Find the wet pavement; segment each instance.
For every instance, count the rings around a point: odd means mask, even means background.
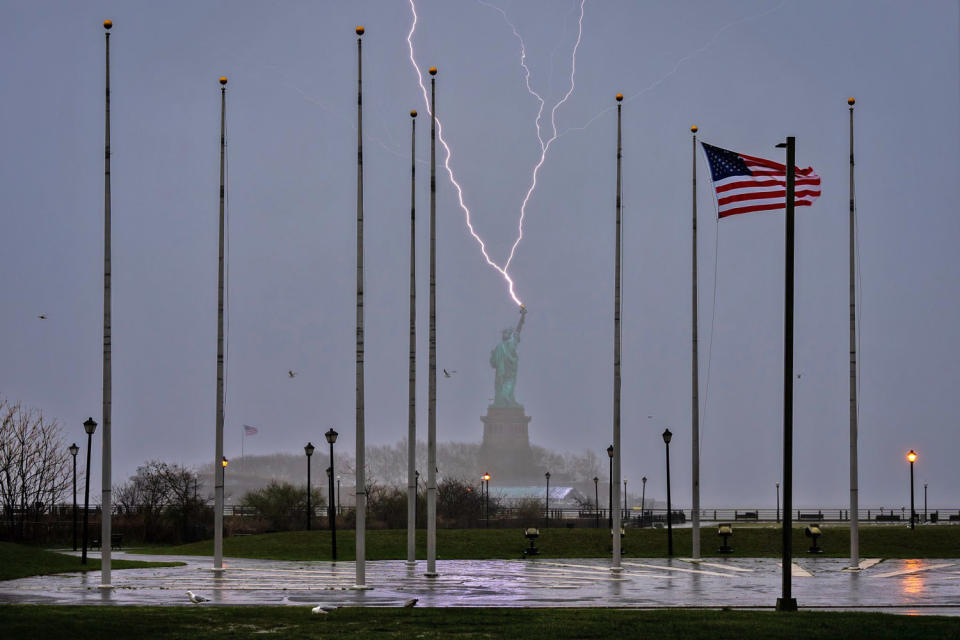
[[[707,607],[772,608],[781,590],[781,570],[777,559],[708,559],[699,563],[682,559],[624,559],[622,573],[611,573],[609,559],[553,560],[554,559],[437,561],[438,577],[425,577],[426,562],[410,567],[403,561],[367,561],[366,587],[356,590],[354,562],[289,562],[268,560],[226,559],[222,575],[212,571],[212,558],[114,553],[113,558],[185,562],[186,566],[112,571],[114,589],[99,590],[100,571],[34,577],[0,582],[0,602],[41,604],[187,605],[397,606],[416,597],[420,607],[619,607],[619,608]],[[836,558],[797,558],[793,568],[793,594],[802,609],[882,610],[896,613],[960,616],[960,560],[863,560],[861,572],[844,570],[848,561]],[[211,600],[201,605],[191,605],[185,592],[188,589]]]

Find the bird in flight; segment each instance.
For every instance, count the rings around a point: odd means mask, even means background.
[[[44,320],[48,318],[47,314],[43,313],[41,313],[36,317],[42,320]]]
[[[295,378],[296,375],[298,375],[298,373],[293,371],[294,370],[288,370],[288,377],[292,379]]]
[[[449,371],[444,368],[443,373],[446,378],[451,378],[453,374],[454,374],[458,371],[454,370]]]
[[[204,602],[209,601],[209,599],[199,595],[193,593],[191,590],[185,591],[189,597],[190,601],[197,604]]]

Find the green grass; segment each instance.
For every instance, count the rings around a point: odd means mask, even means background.
[[[100,559],[88,558],[88,565],[81,565],[79,557],[53,552],[22,545],[0,542],[0,580],[8,580],[32,576],[69,572],[100,570]],[[113,559],[111,563],[111,569],[122,569],[167,566],[179,566],[184,563],[172,562],[162,562],[162,563]]]
[[[960,526],[919,527],[914,532],[902,526],[863,526],[860,531],[860,557],[897,558],[956,558],[960,552]],[[224,538],[224,555],[232,557],[285,560],[322,560],[331,558],[330,532],[313,530]],[[439,559],[519,559],[527,543],[519,529],[503,529],[437,530],[437,551]],[[608,529],[552,529],[542,529],[537,544],[543,558],[577,558],[610,557],[610,537]],[[735,526],[730,542],[734,550],[733,557],[779,557],[781,548],[781,529],[773,526]],[[370,560],[401,559],[406,558],[406,530],[371,530],[367,532],[366,558]],[[623,543],[626,557],[666,557],[667,532],[663,529],[629,529]],[[820,543],[826,557],[849,557],[849,529],[845,526],[825,526]],[[209,540],[178,546],[130,550],[141,553],[189,555],[213,555],[213,542]],[[338,560],[355,560],[355,532],[340,530],[337,537]],[[718,557],[719,538],[714,527],[702,528],[702,555]],[[674,533],[674,549],[677,556],[690,556],[692,530],[678,528]],[[806,556],[811,541],[805,537],[800,526],[793,531],[794,557]],[[425,532],[420,530],[417,537],[419,559],[425,557]]]
[[[457,609],[344,608],[322,616],[312,615],[307,607],[124,607],[9,605],[0,607],[0,627],[9,638],[190,638],[196,640],[211,638],[252,638],[270,634],[276,637],[357,639],[362,638],[421,638],[426,640],[456,638],[505,638],[529,640],[636,638],[708,638],[712,640],[751,638],[770,638],[804,640],[823,637],[879,639],[946,638],[960,635],[960,619],[936,616],[902,616],[874,613],[834,612],[809,612],[789,613],[737,611],[668,610],[650,611],[607,609]]]

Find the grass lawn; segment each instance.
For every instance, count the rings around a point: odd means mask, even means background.
[[[62,554],[22,545],[0,542],[0,580],[8,580],[38,575],[83,571],[100,571],[100,559],[88,558],[88,565],[81,565],[79,557]],[[164,566],[179,566],[184,563],[170,562],[161,563],[112,559],[111,569],[142,568]]]
[[[252,638],[270,634],[276,637],[354,639],[359,638],[413,638],[432,639],[465,638],[505,638],[529,640],[636,638],[708,638],[712,640],[751,638],[805,639],[816,638],[946,638],[960,635],[960,618],[843,612],[803,612],[786,614],[773,612],[682,610],[645,611],[613,609],[463,609],[344,608],[325,615],[312,615],[307,607],[131,607],[0,605],[0,627],[9,638],[190,638],[196,640],[211,638]]]
[[[956,558],[960,553],[960,526],[940,526],[918,527],[914,532],[903,526],[862,526],[860,530],[860,556],[866,558]],[[224,555],[231,557],[288,560],[327,560],[330,556],[330,532],[313,530],[224,538]],[[437,530],[438,559],[519,559],[528,543],[518,529],[501,529]],[[552,529],[542,529],[537,544],[543,558],[577,558],[610,557],[610,537],[608,528]],[[735,526],[730,542],[734,550],[733,557],[776,557],[780,556],[781,530],[773,526]],[[406,530],[368,530],[366,556],[368,560],[406,559]],[[667,532],[663,529],[631,529],[624,539],[625,557],[666,557]],[[820,543],[826,557],[849,557],[849,528],[841,525],[825,525]],[[212,539],[180,546],[130,550],[143,553],[194,555],[213,555]],[[355,532],[337,531],[338,560],[355,560]],[[718,557],[719,540],[715,527],[702,528],[702,555]],[[674,530],[674,546],[677,557],[690,556],[691,528]],[[794,557],[806,557],[811,541],[803,536],[803,527],[794,528],[793,543]],[[418,558],[425,558],[425,530],[417,532]]]

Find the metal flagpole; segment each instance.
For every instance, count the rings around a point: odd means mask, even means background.
[[[612,525],[612,571],[617,572],[622,571],[621,562],[621,539],[619,534],[621,526],[621,515],[618,508],[613,508],[621,502],[619,496],[621,436],[620,430],[621,414],[621,274],[622,232],[622,173],[621,169],[622,159],[622,94],[617,94],[617,131],[616,220],[615,277],[614,338],[614,366],[613,447],[610,506]]]
[[[112,407],[112,336],[111,313],[111,279],[112,275],[111,256],[111,181],[110,158],[110,86],[109,39],[113,21],[107,20],[103,24],[105,31],[105,126],[104,221],[104,288],[103,311],[103,342],[102,421],[103,425],[102,442],[102,490],[101,536],[101,589],[112,589],[111,580],[111,561],[112,487],[111,473],[112,451],[111,447]]]
[[[859,569],[858,481],[858,426],[857,381],[856,326],[855,288],[855,200],[854,177],[854,109],[855,99],[851,97],[847,100],[849,107],[849,236],[849,324],[850,382],[849,386],[850,408],[849,416],[850,422],[850,546],[851,554],[849,569]]]
[[[415,565],[416,561],[416,471],[415,466],[416,444],[416,292],[415,265],[416,247],[415,236],[416,204],[415,195],[415,161],[416,111],[411,109],[411,192],[410,259],[409,345],[408,408],[408,447],[407,544],[407,565]]]
[[[692,402],[691,406],[692,454],[692,559],[700,559],[700,477],[699,392],[698,333],[698,260],[697,235],[696,144],[696,135],[699,128],[695,125],[690,128],[692,134]]]
[[[436,290],[436,127],[435,84],[436,67],[432,67],[428,70],[431,77],[431,166],[430,189],[430,237],[429,258],[430,262],[429,287],[429,327],[428,420],[427,503],[427,570],[425,576],[436,577],[436,470]]]
[[[793,346],[794,260],[795,156],[795,137],[788,136],[785,143],[779,143],[777,147],[786,147],[785,258],[785,298],[784,335],[784,395],[783,468],[784,510],[782,528],[782,594],[775,605],[778,611],[797,611],[796,599],[792,597],[792,488],[793,404]]]
[[[356,310],[356,485],[355,489],[356,529],[356,586],[361,587],[365,586],[365,526],[366,504],[365,477],[364,390],[364,318],[363,295],[364,291],[363,252],[363,168],[362,145],[362,36],[364,32],[363,25],[355,28],[357,36],[358,60],[357,135],[357,283]]]
[[[217,329],[216,392],[215,460],[214,464],[215,490],[214,562],[213,571],[223,571],[222,563],[224,492],[224,481],[225,469],[222,463],[224,455],[223,442],[224,412],[224,318],[225,246],[225,94],[227,79],[225,76],[218,79],[221,86],[220,168],[219,207],[218,299],[217,305],[218,313]]]

